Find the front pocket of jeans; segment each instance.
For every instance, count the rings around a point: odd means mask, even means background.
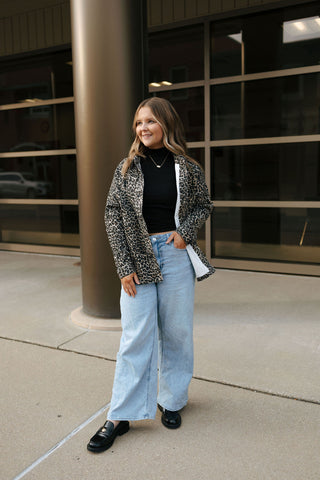
[[[186,251],[186,248],[179,248],[175,247],[173,242],[172,241],[173,248],[178,251]]]

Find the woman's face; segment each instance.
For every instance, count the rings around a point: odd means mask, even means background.
[[[161,127],[157,122],[151,111],[150,107],[146,106],[145,107],[141,107],[137,115],[136,124],[136,133],[142,143],[147,147],[151,149],[157,149],[163,147],[163,131]]]

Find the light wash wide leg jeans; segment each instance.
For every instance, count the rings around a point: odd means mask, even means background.
[[[188,397],[188,389],[193,373],[193,320],[195,275],[187,251],[175,248],[173,242],[165,244],[171,234],[150,235],[154,252],[163,276],[163,282],[141,285],[137,285],[137,294],[134,298],[127,295],[122,288],[120,301],[122,329],[123,330],[117,359],[111,404],[107,417],[111,420],[138,420],[155,418],[158,403],[167,410],[176,411],[186,405]],[[157,396],[158,386],[158,361],[159,363],[159,391]]]

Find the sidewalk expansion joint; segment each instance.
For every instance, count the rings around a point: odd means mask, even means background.
[[[315,400],[296,396],[283,393],[277,393],[266,390],[251,387],[232,383],[227,382],[219,380],[209,379],[204,377],[198,376],[191,377],[196,380],[217,384],[230,387],[244,390],[260,394],[267,395],[279,398],[313,404],[320,405],[320,400]]]
[[[309,398],[300,397],[283,393],[277,393],[262,389],[236,384],[229,382],[214,379],[210,379],[202,376],[194,375],[192,379],[215,384],[240,389],[255,393],[272,396],[289,400],[297,401],[311,404],[320,405],[320,400],[308,399]],[[115,359],[105,357],[105,356],[95,354],[87,353],[65,348],[61,348],[61,345],[57,347],[38,343],[25,340],[9,338],[9,337],[0,336],[0,340],[1,339],[13,342],[26,344],[49,349],[63,352],[72,353],[78,355],[94,358],[106,361],[116,363]],[[88,332],[84,332],[79,335],[80,336]]]
[[[17,343],[21,343],[23,344],[30,345],[42,348],[58,351],[69,353],[71,353],[92,358],[96,358],[102,360],[109,361],[115,363],[116,361],[115,359],[106,357],[101,355],[87,353],[74,350],[70,349],[53,346],[25,340],[12,338],[3,336],[0,336],[0,339]]]

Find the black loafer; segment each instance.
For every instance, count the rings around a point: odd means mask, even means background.
[[[172,411],[164,409],[163,408],[162,406],[158,404],[158,409],[162,412],[161,421],[163,425],[167,428],[172,429],[176,429],[180,427],[181,425],[181,417],[179,411]]]
[[[104,451],[111,447],[115,439],[118,435],[120,436],[128,432],[129,428],[129,421],[122,421],[115,427],[111,421],[107,421],[96,433],[90,440],[87,446],[88,450],[95,453],[99,453]]]

